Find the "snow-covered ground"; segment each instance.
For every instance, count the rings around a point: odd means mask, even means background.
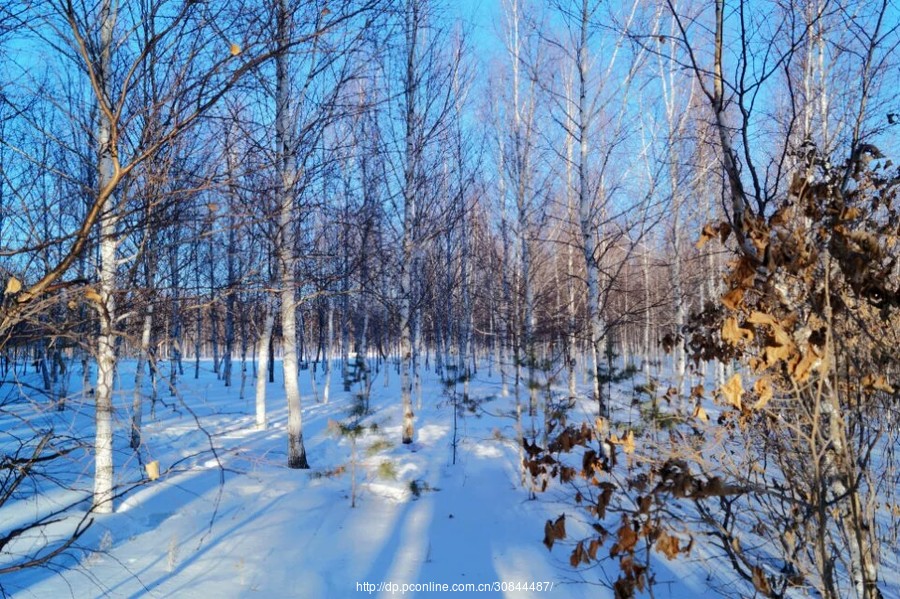
[[[457,464],[452,464],[453,409],[444,386],[433,373],[425,376],[414,445],[400,445],[399,377],[392,370],[386,387],[383,369],[372,385],[371,412],[361,423],[370,428],[358,440],[358,506],[351,508],[351,440],[335,432],[334,421],[349,423],[355,395],[342,391],[338,369],[333,369],[332,400],[327,405],[314,402],[309,370],[301,372],[305,440],[311,471],[286,469],[286,411],[279,373],[268,387],[269,430],[255,430],[251,378],[246,399],[240,400],[237,386],[226,389],[205,362],[198,381],[189,368],[179,382],[180,398],[172,398],[162,386],[159,394],[170,406],[158,405],[155,421],[144,404],[144,441],[139,460],[127,446],[134,363],[120,365],[116,446],[118,483],[125,485],[143,479],[142,463],[158,459],[163,473],[158,480],[140,485],[118,500],[114,515],[96,516],[93,525],[71,550],[48,566],[0,577],[4,591],[16,597],[355,597],[437,596],[436,592],[402,586],[492,584],[494,591],[479,596],[585,598],[613,597],[612,591],[599,583],[616,579],[617,565],[608,561],[577,572],[569,566],[569,549],[564,540],[550,553],[542,543],[544,523],[565,512],[577,528],[577,509],[572,505],[571,490],[554,486],[535,501],[521,485],[515,439],[514,397],[501,397],[499,379],[482,369],[469,385],[476,409],[460,411]],[[4,530],[53,504],[64,505],[90,496],[92,468],[91,453],[79,450],[66,458],[64,470],[71,479],[71,490],[47,489],[36,502],[16,501],[0,509]],[[679,562],[656,564],[655,598],[714,596],[707,581],[711,567],[700,551]],[[94,423],[90,398],[83,404],[72,398],[65,412],[45,411],[43,420],[90,440]]]

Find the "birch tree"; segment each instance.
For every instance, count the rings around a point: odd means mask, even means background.
[[[435,197],[435,179],[429,175],[438,169],[429,169],[429,157],[436,166],[442,159],[429,156],[428,151],[441,136],[453,107],[452,81],[455,56],[444,51],[447,33],[435,16],[433,3],[428,0],[406,0],[402,12],[403,43],[398,50],[395,84],[399,86],[399,101],[396,107],[401,125],[388,137],[398,145],[399,163],[392,164],[402,205],[398,209],[400,220],[399,280],[397,293],[400,345],[401,404],[403,415],[401,440],[406,445],[414,442],[415,428],[412,396],[420,376],[418,369],[422,312],[420,304],[423,290],[419,284],[419,275],[424,254],[423,241],[428,233],[426,226],[439,222],[441,216],[428,213],[441,208],[436,202],[424,203],[425,198]]]
[[[101,330],[97,341],[96,428],[94,508],[102,512],[111,511],[114,493],[112,445],[113,424],[112,399],[119,320],[116,297],[119,262],[120,186],[140,166],[194,125],[249,71],[272,56],[261,51],[238,20],[229,20],[223,12],[214,31],[206,6],[191,2],[157,1],[140,8],[110,0],[105,0],[93,6],[76,3],[36,2],[25,14],[35,35],[54,40],[54,47],[84,75],[83,83],[95,107],[82,113],[97,118],[83,127],[94,132],[97,180],[93,184],[90,207],[69,237],[70,243],[54,266],[36,281],[26,283],[11,309],[4,312],[0,330],[12,325],[20,313],[49,290],[69,270],[83,252],[97,225],[100,260],[96,285],[85,291],[85,298],[95,307]],[[151,61],[164,66],[159,75],[160,93],[154,104],[137,101],[138,81]],[[137,23],[149,20],[155,24],[151,36],[141,37],[129,34]],[[243,43],[248,52],[229,52],[220,34]],[[144,118],[159,123],[143,135],[137,134]],[[193,27],[194,34],[189,40],[184,31]]]
[[[545,34],[545,39],[560,56],[564,68],[572,70],[572,84],[563,81],[563,89],[551,89],[557,122],[577,151],[567,148],[565,154],[567,185],[572,184],[577,201],[577,221],[585,270],[587,339],[590,354],[593,397],[601,414],[608,416],[609,407],[602,397],[601,364],[610,327],[604,311],[622,264],[604,260],[620,240],[629,240],[623,232],[641,220],[636,218],[627,228],[622,226],[623,211],[613,203],[613,190],[620,186],[626,170],[616,169],[616,158],[625,156],[624,142],[629,133],[630,89],[645,58],[645,53],[625,45],[628,29],[645,17],[639,2],[605,10],[602,4],[593,0],[554,3],[554,11],[561,19],[563,27],[559,35]],[[648,198],[635,189],[633,201],[638,214],[642,214]],[[620,22],[617,28],[603,28],[604,22]],[[570,180],[572,170],[576,170],[574,182]],[[624,67],[627,58],[631,59],[630,67]]]

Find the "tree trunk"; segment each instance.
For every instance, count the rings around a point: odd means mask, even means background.
[[[235,225],[233,211],[230,209],[228,219],[227,277],[227,289],[225,323],[225,343],[222,372],[225,386],[228,387],[232,386],[232,357],[234,350],[235,333],[234,328],[235,293],[237,284],[235,272]]]
[[[211,214],[210,227],[210,232],[208,245],[209,261],[209,280],[210,288],[209,303],[210,325],[210,339],[212,347],[213,365],[213,371],[218,379],[220,374],[218,332],[218,308],[217,304],[215,268],[214,249],[212,232],[215,226],[213,222],[214,216]]]
[[[301,403],[298,379],[296,273],[294,221],[295,202],[294,198],[298,176],[293,146],[293,135],[289,112],[290,88],[288,69],[288,55],[281,51],[276,57],[276,143],[278,151],[280,178],[278,254],[281,279],[281,310],[284,386],[288,410],[288,468],[309,469],[303,441]],[[286,41],[290,33],[290,15],[286,0],[280,0],[278,14],[278,40]]]
[[[588,16],[588,0],[582,0],[580,25],[580,39],[576,60],[578,83],[578,129],[579,151],[578,187],[580,227],[586,268],[587,288],[586,303],[592,364],[591,375],[594,399],[597,403],[600,415],[609,416],[608,407],[603,404],[599,365],[603,354],[602,347],[605,329],[599,305],[600,283],[600,244],[602,233],[595,224],[594,203],[594,195],[590,189],[587,163],[589,150],[588,139],[591,116],[587,104],[587,80],[588,74],[587,41],[589,21]]]
[[[267,426],[266,397],[266,380],[268,372],[269,354],[269,348],[274,326],[274,309],[271,299],[267,298],[264,307],[263,326],[260,332],[257,344],[257,355],[258,367],[255,384],[256,426],[258,430],[266,430]]]
[[[118,242],[117,237],[118,212],[110,208],[114,198],[110,193],[100,219],[100,262],[98,290],[99,300],[97,307],[100,325],[97,355],[98,371],[95,392],[96,407],[95,414],[96,437],[95,442],[95,472],[93,498],[93,510],[99,513],[113,513],[113,410],[112,397],[116,362],[115,345],[116,303],[115,298]],[[98,186],[101,191],[113,184],[116,166],[116,145],[110,111],[101,108],[99,115],[98,140],[100,157]],[[111,73],[112,36],[117,15],[109,0],[105,0],[101,8],[101,59],[100,69],[103,97],[99,101],[103,103],[107,102]]]
[[[154,306],[152,300],[148,300],[148,304],[144,316],[140,344],[135,373],[135,383],[133,395],[131,439],[131,446],[134,450],[141,446],[141,436],[143,388],[143,382],[145,362],[149,358]]]
[[[327,337],[324,345],[323,358],[323,373],[324,377],[323,396],[323,403],[327,404],[329,402],[331,381],[331,350],[333,345],[334,329],[334,310],[331,300],[327,300]]]
[[[414,371],[415,331],[412,279],[412,271],[415,266],[414,231],[417,214],[417,195],[418,157],[417,132],[417,99],[419,75],[417,69],[417,51],[419,19],[419,0],[411,0],[407,5],[405,19],[406,54],[405,93],[405,129],[404,202],[403,229],[401,247],[400,300],[401,401],[403,414],[402,443],[411,444],[414,438],[414,416],[412,402]]]

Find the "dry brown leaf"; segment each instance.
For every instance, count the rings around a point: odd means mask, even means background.
[[[781,324],[774,324],[772,328],[774,338],[777,344],[785,346],[792,347],[795,345],[794,340]]]
[[[745,291],[740,288],[735,288],[722,296],[721,301],[724,306],[731,310],[737,310],[743,299]]]
[[[840,216],[841,220],[854,220],[859,218],[861,210],[857,207],[845,207]]]
[[[6,295],[17,293],[22,290],[22,284],[20,280],[15,277],[10,277],[6,285],[4,293]]]
[[[611,547],[610,552],[611,557],[618,555],[632,552],[638,541],[638,535],[626,520],[617,532],[617,542]]]
[[[655,548],[666,556],[668,560],[672,560],[677,557],[681,550],[679,546],[679,540],[677,537],[667,534],[667,532],[662,530],[655,543]]]
[[[876,390],[882,391],[893,394],[895,392],[894,388],[890,385],[885,375],[879,375],[869,374],[862,379],[861,383],[865,390],[870,393]]]
[[[694,410],[692,416],[703,422],[709,422],[709,417],[705,410],[701,407],[703,406],[697,405]]]
[[[768,580],[761,568],[755,565],[752,569],[752,581],[755,589],[764,596],[768,596],[771,592]]]
[[[725,385],[720,388],[720,392],[724,399],[726,404],[734,407],[739,410],[742,410],[742,396],[744,392],[740,374],[735,374]]]
[[[633,432],[629,429],[621,439],[615,434],[610,435],[608,442],[612,445],[617,445],[622,446],[623,450],[626,454],[630,454],[634,452],[635,448],[634,436]]]
[[[789,206],[778,208],[769,220],[769,225],[775,227],[790,222],[793,216],[793,208]]]
[[[583,541],[578,542],[570,555],[570,565],[574,568],[578,567],[582,561],[588,561],[584,550]]]
[[[803,383],[807,381],[812,371],[819,367],[821,363],[819,356],[814,352],[812,347],[809,347],[804,355],[798,360],[794,359],[792,364],[788,364],[791,368],[791,377],[798,383]]]
[[[552,549],[553,545],[556,540],[565,539],[566,535],[565,526],[565,515],[563,514],[556,519],[556,521],[547,520],[545,524],[545,536],[543,542],[548,548],[548,551]]]
[[[230,52],[232,56],[236,56],[240,54],[241,53],[241,49],[239,45],[233,42],[230,46]]]
[[[772,316],[759,311],[752,311],[747,320],[747,322],[754,324],[776,326],[778,321]]]
[[[763,409],[772,398],[774,393],[770,379],[767,377],[762,377],[755,382],[753,387],[754,391],[760,398],[756,402],[751,409],[757,411]]]
[[[766,346],[764,353],[764,367],[769,367],[782,360],[788,360],[793,354],[793,350],[792,346],[786,345],[777,345],[775,346]]]
[[[87,287],[84,292],[85,298],[89,301],[99,304],[103,303],[102,302],[102,298],[98,292],[91,287]]]
[[[592,560],[596,560],[597,553],[599,548],[601,544],[598,539],[592,539],[589,544],[588,551],[588,557]]]
[[[721,222],[718,227],[718,231],[720,236],[720,241],[723,245],[729,236],[732,230],[731,225],[726,222]]]
[[[754,336],[751,330],[740,327],[735,317],[728,317],[724,323],[721,332],[722,339],[734,346],[738,345],[742,342],[749,342],[753,340]]]
[[[696,244],[696,248],[701,249],[709,241],[718,235],[718,231],[711,223],[704,226],[701,233],[700,237]]]

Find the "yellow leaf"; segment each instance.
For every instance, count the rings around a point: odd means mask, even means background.
[[[740,288],[736,288],[729,291],[729,292],[722,296],[721,300],[723,305],[731,310],[737,310],[743,300],[744,294],[744,290]]]
[[[241,49],[239,45],[233,42],[230,46],[230,52],[232,56],[236,56],[240,54],[241,53]]]
[[[779,324],[773,324],[772,327],[774,337],[777,344],[787,346],[793,347],[795,345],[793,339],[787,331]]]
[[[788,345],[778,345],[776,346],[767,346],[764,351],[764,361],[766,367],[771,366],[781,360],[786,360],[791,357],[793,348]]]
[[[709,422],[709,417],[705,410],[701,407],[703,406],[697,405],[694,410],[692,416],[704,422]]]
[[[770,315],[757,311],[752,311],[748,318],[747,322],[754,324],[769,325],[774,326],[778,325],[776,319]]]
[[[746,329],[739,326],[737,319],[733,317],[729,317],[724,322],[721,333],[722,339],[734,346],[738,345],[744,341],[748,342],[753,340],[754,335],[750,329]]]
[[[857,219],[860,215],[860,209],[857,207],[846,207],[842,212],[840,219],[843,220],[852,220]]]
[[[102,304],[102,299],[100,295],[92,287],[87,287],[84,292],[85,298],[90,301],[98,304]]]
[[[755,382],[753,390],[760,397],[751,409],[755,410],[762,410],[773,397],[773,391],[771,383],[768,377],[762,377]]]
[[[865,390],[870,393],[875,390],[879,390],[888,393],[894,393],[894,388],[889,383],[884,375],[879,375],[869,374],[862,379],[861,383]]]
[[[821,365],[821,360],[813,350],[811,345],[805,355],[798,360],[794,359],[790,365],[791,375],[796,382],[801,383],[807,381],[811,373]]]
[[[742,408],[742,396],[744,392],[741,379],[740,374],[735,374],[724,386],[719,389],[727,405],[733,406],[740,411]]]
[[[147,463],[145,467],[146,469],[147,477],[150,481],[154,481],[158,479],[160,474],[159,469],[159,464],[158,460],[154,460]]]
[[[699,239],[696,244],[696,249],[701,249],[708,241],[717,236],[718,232],[711,223],[704,226]]]
[[[621,439],[615,434],[610,435],[608,440],[610,444],[622,446],[624,453],[630,454],[634,452],[635,448],[634,435],[630,429]]]
[[[4,294],[8,295],[12,294],[17,293],[22,290],[22,283],[15,277],[11,277],[8,281],[5,289]]]
[[[655,543],[655,548],[660,552],[664,554],[668,560],[672,560],[676,558],[681,550],[679,546],[679,539],[663,530],[660,533]]]

